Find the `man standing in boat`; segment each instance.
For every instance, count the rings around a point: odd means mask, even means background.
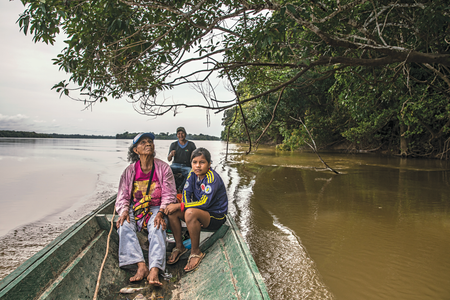
[[[186,140],[186,131],[184,127],[177,127],[177,135],[178,141],[172,143],[170,147],[168,156],[167,158],[170,163],[173,158],[173,162],[170,166],[176,179],[177,174],[182,173],[182,179],[179,185],[177,180],[177,192],[181,192],[184,186],[187,177],[191,169],[190,160],[192,152],[196,149],[195,144],[191,141]]]

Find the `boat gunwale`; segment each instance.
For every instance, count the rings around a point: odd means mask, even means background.
[[[117,194],[109,198],[96,209],[86,215],[62,233],[46,246],[26,261],[2,280],[0,282],[0,298],[7,296],[16,288],[20,290],[23,286],[25,279],[35,272],[37,268],[42,267],[41,263],[48,265],[47,259],[53,254],[57,253],[58,249],[77,235],[78,233],[85,234],[92,231],[92,224],[88,225],[94,219],[96,226],[98,225],[101,230],[105,230],[99,221],[97,216],[107,219],[113,217],[105,211],[113,206],[117,196]],[[227,234],[233,236],[233,240],[238,244],[236,246],[241,254],[248,276],[256,287],[254,291],[258,294],[257,299],[270,299],[267,288],[252,256],[250,250],[233,218],[230,216],[226,222],[228,225],[223,226],[207,239],[203,245],[202,251],[206,250]],[[30,294],[36,293],[34,297],[39,297],[51,285],[53,281],[46,282],[47,279],[43,279],[41,284],[37,284]],[[76,250],[74,255],[70,252],[67,263],[60,267],[54,277],[57,278],[71,262],[87,245],[83,244]],[[242,287],[235,287],[235,289],[238,294]],[[82,231],[85,226],[88,227],[86,232]],[[235,278],[233,272],[231,277]],[[187,252],[184,256],[189,256]],[[188,278],[190,273],[187,273]]]
[[[233,218],[229,217],[228,221],[230,225],[231,232],[234,236],[242,253],[249,271],[250,272],[259,291],[262,299],[266,299],[270,300],[270,297],[263,279],[255,262],[249,248],[242,235],[238,227]]]

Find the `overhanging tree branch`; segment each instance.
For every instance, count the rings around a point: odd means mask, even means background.
[[[304,1],[283,4],[271,1],[256,2],[240,1],[219,4],[204,0],[194,1],[138,1],[122,0],[113,4],[106,0],[67,1],[55,0],[25,0],[26,9],[19,19],[19,25],[26,34],[29,28],[35,40],[53,43],[57,34],[63,32],[68,35],[67,46],[54,61],[62,69],[71,74],[70,83],[81,87],[88,104],[112,98],[129,97],[143,113],[157,116],[182,107],[213,108],[218,112],[276,92],[294,82],[317,67],[325,67],[330,71],[336,68],[353,66],[386,68],[399,63],[415,63],[432,66],[436,70],[450,66],[450,54],[446,51],[436,50],[448,45],[449,28],[440,26],[440,21],[429,20],[424,24],[426,11],[433,11],[437,16],[436,20],[448,20],[448,13],[438,9],[443,2],[418,0],[410,3],[395,1],[380,2],[367,0],[357,0],[344,3],[337,2],[315,3]],[[291,72],[292,76],[276,86],[272,83],[261,83],[261,94],[224,106],[220,99],[211,99],[208,105],[195,104],[158,102],[154,98],[159,92],[187,84],[203,82],[216,75],[224,79],[227,71],[236,83],[258,72],[267,72],[271,68],[270,73],[301,69],[301,73]],[[197,66],[214,58],[218,60],[213,68]],[[449,85],[448,73],[441,72],[439,79]],[[59,92],[69,95],[71,88],[67,86],[60,87]]]

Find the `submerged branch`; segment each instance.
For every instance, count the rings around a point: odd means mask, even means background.
[[[318,152],[318,150],[314,140],[311,134],[305,124],[301,119],[302,118],[298,119],[291,117],[290,117],[291,119],[301,122],[308,134],[313,144],[314,145],[312,145],[305,141],[305,142],[314,152],[318,157],[323,164],[325,165],[326,169],[327,169],[335,173],[336,174],[341,174],[335,170],[328,165],[321,157]]]

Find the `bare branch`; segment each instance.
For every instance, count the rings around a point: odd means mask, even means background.
[[[370,0],[358,0],[347,4],[343,6],[339,6],[339,2],[338,5],[338,10],[335,11],[326,17],[316,21],[316,23],[324,23],[333,18],[337,15],[344,11],[350,10],[357,6],[358,5],[363,4]]]
[[[290,116],[291,119],[301,122],[303,126],[307,132],[310,138],[313,143],[313,146],[305,141],[305,142],[314,152],[318,157],[323,164],[325,165],[326,169],[327,169],[335,173],[336,174],[341,174],[327,165],[326,161],[325,163],[319,154],[318,151],[317,147],[313,138],[311,134],[308,129],[304,123],[301,119],[297,119]]]
[[[229,126],[227,128],[227,142],[226,153],[225,160],[227,160],[228,153],[229,137],[231,127],[233,126],[236,120],[238,114],[237,111],[237,107],[235,107],[234,119],[233,120]]]
[[[181,11],[177,9],[175,9],[171,6],[166,5],[162,5],[159,1],[155,4],[151,4],[152,1],[150,1],[143,3],[133,1],[119,0],[123,3],[128,5],[133,6],[145,7],[149,9],[157,9],[166,10],[174,13],[179,15],[183,15],[184,13]]]
[[[446,82],[450,90],[450,79],[438,70],[434,68],[434,67],[427,63],[424,63],[423,65],[434,72],[436,74],[443,80]]]
[[[239,96],[230,76],[228,71],[226,70],[227,75],[230,83],[236,96],[238,105],[240,110],[243,122],[247,135],[249,143],[249,148],[246,154],[249,154],[251,151],[252,146],[251,137],[249,133],[245,118],[245,116],[242,108],[242,104],[240,100],[239,101]]]
[[[382,35],[379,24],[378,23],[378,14],[374,3],[373,2],[373,1],[370,2],[372,3],[374,10],[376,24],[376,28],[378,33],[378,35],[380,39],[383,43],[386,47],[387,45],[387,44],[383,38]]]
[[[279,104],[283,93],[286,87],[285,85],[280,92],[278,99],[275,105],[272,113],[272,117],[271,119],[261,134],[255,142],[255,146],[254,146],[256,149],[260,140],[264,135],[272,123],[275,117],[275,115],[278,105]]]

